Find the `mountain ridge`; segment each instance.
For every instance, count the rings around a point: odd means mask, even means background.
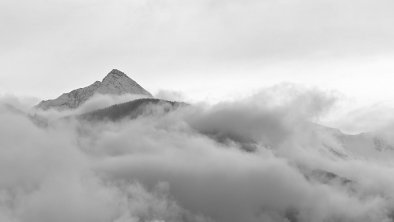
[[[48,100],[44,100],[35,106],[35,108],[46,110],[54,108],[58,110],[73,109],[77,108],[88,100],[92,97],[97,94],[110,95],[119,95],[130,94],[141,95],[149,97],[153,97],[151,93],[146,90],[135,81],[129,77],[121,71],[117,69],[112,69],[103,79],[102,81],[96,81],[91,85],[73,90],[67,93],[64,93],[55,99]]]
[[[116,122],[125,118],[134,119],[144,114],[148,115],[155,111],[165,113],[167,113],[180,107],[183,107],[188,105],[187,103],[172,101],[165,100],[153,98],[145,98],[139,99],[117,104],[100,109],[95,110],[90,112],[84,113],[76,117],[82,120],[95,121],[103,121],[107,120]],[[155,106],[158,110],[151,109],[150,111],[148,107],[154,108]]]

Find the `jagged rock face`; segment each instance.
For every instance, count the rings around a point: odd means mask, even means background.
[[[149,97],[153,96],[136,82],[130,78],[125,74],[119,70],[113,69],[102,81],[98,81],[84,88],[80,88],[67,93],[62,94],[61,96],[53,100],[46,100],[39,103],[36,107],[40,109],[47,110],[53,108],[60,110],[70,109],[74,109],[78,107],[89,99],[96,94],[108,94],[115,95],[132,94],[143,95]]]

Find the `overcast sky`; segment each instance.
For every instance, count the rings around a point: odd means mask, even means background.
[[[394,1],[390,0],[217,0],[66,0],[0,0],[0,92],[45,99],[52,98],[76,88],[85,86],[102,79],[112,68],[119,68],[154,94],[161,89],[180,91],[195,99],[217,99],[228,94],[245,93],[282,82],[293,82],[341,91],[347,95],[369,100],[381,100],[394,98],[393,82],[394,66]]]

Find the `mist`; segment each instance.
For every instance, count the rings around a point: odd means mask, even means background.
[[[4,107],[12,101],[11,97],[3,98],[0,114],[0,221],[21,222],[42,222],[65,221],[82,222],[193,221],[200,222],[311,221],[392,221],[394,209],[393,195],[394,191],[393,166],[388,162],[381,162],[366,158],[344,158],[325,151],[326,145],[340,143],[329,131],[321,130],[318,120],[332,109],[338,99],[330,92],[284,85],[263,90],[251,97],[211,105],[205,104],[191,104],[169,112],[152,111],[135,119],[126,118],[118,122],[104,121],[90,122],[72,118],[49,118],[47,126],[37,125],[31,118],[32,110],[22,113]],[[96,101],[110,101],[95,98],[90,104],[104,104]],[[40,113],[44,119],[46,113]]]

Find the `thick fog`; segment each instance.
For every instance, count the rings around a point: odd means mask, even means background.
[[[331,221],[394,221],[394,169],[391,162],[349,155],[344,157],[328,150],[340,142],[331,129],[320,126],[317,121],[334,106],[337,99],[335,95],[317,90],[284,85],[262,91],[250,97],[213,105],[201,104],[187,105],[167,113],[158,107],[151,107],[148,115],[116,122],[104,121],[89,122],[72,118],[61,118],[74,113],[36,112],[16,98],[3,98],[0,113],[0,221],[19,222],[131,222],[250,222],[265,221],[286,222],[303,221],[308,222]],[[104,104],[112,104],[109,98],[96,98],[75,113],[86,111]],[[38,124],[44,118],[47,124]]]

